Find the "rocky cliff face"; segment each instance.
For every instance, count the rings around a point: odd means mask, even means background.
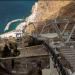
[[[42,27],[46,22],[51,20],[59,18],[57,19],[65,19],[66,18],[71,19],[75,17],[75,1],[73,0],[55,0],[57,1],[53,0],[49,1],[51,0],[39,0],[36,5],[35,4],[32,8],[32,13],[36,13],[35,17],[36,15],[35,20],[37,22],[35,26],[36,26],[37,32],[40,32]]]
[[[73,10],[75,9],[74,5],[75,7],[74,3],[75,5],[74,1],[70,0],[61,0],[63,1],[59,0],[58,1],[56,0],[57,1],[53,0],[49,1],[50,0],[45,1],[47,0],[42,1],[44,0],[39,0],[38,3],[37,8],[36,12],[37,10],[37,16],[36,14],[37,21],[43,21],[47,19],[54,19],[58,17],[59,15],[62,16],[64,15],[65,18],[67,16],[71,13],[69,13],[71,10],[75,11]],[[33,6],[32,13],[35,8],[35,6]],[[67,13],[69,14],[67,15],[66,16]],[[72,3],[73,3],[73,4],[72,5]],[[68,12],[68,11],[69,11],[69,12]]]
[[[60,9],[59,13],[58,18],[69,18],[70,19],[75,18],[75,1],[72,1],[70,2],[65,6]]]

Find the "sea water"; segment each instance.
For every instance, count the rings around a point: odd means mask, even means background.
[[[35,4],[36,0],[27,0],[29,1],[25,0],[15,0],[17,1],[13,0],[12,1],[6,0],[7,1],[3,0],[5,1],[0,1],[0,34],[4,34],[2,33],[7,32],[13,30],[17,27],[18,24],[19,26],[20,21],[13,23],[12,24],[11,26],[10,24],[9,30],[5,31],[4,30],[8,22],[9,22],[16,19],[24,19],[30,15],[31,13],[32,6]]]

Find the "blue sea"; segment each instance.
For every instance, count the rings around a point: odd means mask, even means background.
[[[15,19],[24,19],[30,15],[31,13],[32,6],[35,4],[36,0],[30,0],[32,1],[29,0],[28,1],[26,0],[27,1],[21,0],[23,1],[19,0],[14,1],[16,0],[10,1],[6,0],[8,1],[3,0],[5,1],[0,1],[0,34],[4,33],[4,29],[7,23]],[[14,30],[20,22],[16,22],[14,23],[10,26],[8,31]],[[6,32],[7,32],[7,31],[6,30]]]

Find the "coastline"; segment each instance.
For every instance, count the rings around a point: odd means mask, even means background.
[[[22,31],[24,26],[29,24],[29,22],[35,22],[36,20],[35,21],[37,13],[37,9],[38,3],[36,1],[35,3],[32,7],[32,9],[34,5],[35,7],[35,8],[31,14],[27,17],[26,17],[24,21],[19,23],[16,25],[14,26],[16,26],[15,29],[14,29],[10,31],[10,26],[12,26],[11,23],[15,23],[15,20],[17,22],[19,20],[23,21],[21,19],[13,20],[9,22],[8,23],[5,29],[6,32],[0,35],[0,37],[4,38],[5,37],[10,37],[8,36],[16,37],[15,33],[14,34],[14,30],[16,33],[16,31],[20,30],[20,34],[21,32]]]
[[[24,19],[30,15],[31,13],[32,6],[34,5],[36,1],[30,1],[32,2],[28,1],[19,1],[21,2],[17,1],[11,1],[13,2],[9,1],[1,1],[0,4],[0,34],[2,34],[13,30],[16,29],[17,25],[21,24],[19,23],[16,24],[15,22],[16,25],[11,25],[9,29],[10,30],[4,31],[4,30],[8,22],[9,22],[16,19]]]

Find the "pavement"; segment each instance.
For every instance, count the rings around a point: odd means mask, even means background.
[[[50,68],[48,69],[43,69],[42,71],[42,75],[59,75],[56,68],[54,68],[52,59],[50,57]]]

